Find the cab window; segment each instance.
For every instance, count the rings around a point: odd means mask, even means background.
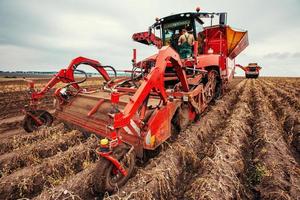
[[[204,49],[204,37],[203,30],[204,30],[202,25],[199,21],[195,19],[195,27],[196,39],[198,42],[198,51],[201,55],[203,53]]]
[[[201,33],[203,31],[203,27],[201,23],[196,20],[195,21],[195,25],[196,33],[196,37],[198,37],[199,33]]]
[[[174,46],[178,41],[179,35],[180,37],[181,31],[182,29],[187,27],[191,27],[191,21],[190,19],[186,19],[184,20],[176,21],[172,22],[168,22],[164,24],[163,25],[163,42],[165,46],[168,45]]]

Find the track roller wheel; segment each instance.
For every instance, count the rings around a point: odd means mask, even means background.
[[[113,152],[113,156],[120,162],[127,172],[128,174],[127,176],[123,176],[111,161],[107,160],[106,158],[100,157],[96,167],[96,172],[94,177],[95,179],[94,184],[95,182],[95,188],[94,188],[96,193],[111,192],[117,191],[120,187],[124,185],[132,175],[134,172],[136,157],[134,150],[130,150],[130,146],[123,144],[122,144],[115,148]]]
[[[177,123],[180,131],[181,131],[185,130],[190,123],[189,116],[189,109],[188,105],[183,105],[179,108],[178,113],[178,118]]]
[[[162,149],[162,145],[159,146],[155,148],[157,149],[151,150],[149,150],[145,149],[144,152],[143,162],[148,162],[149,160],[150,159],[155,157],[158,156]]]
[[[205,91],[206,101],[207,103],[211,102],[215,97],[216,96],[216,92],[217,82],[218,72],[214,70],[212,70],[208,72],[208,81],[206,85],[206,93]]]
[[[53,122],[53,116],[48,112],[44,110],[37,110],[33,111],[30,111],[30,113],[31,115],[27,114],[26,115],[23,121],[23,127],[25,131],[29,133],[34,131],[38,129],[41,126],[51,126]],[[33,118],[34,117],[30,116],[33,115],[39,119],[42,123],[42,124],[37,123]]]

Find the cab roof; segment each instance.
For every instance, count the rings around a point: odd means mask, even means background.
[[[151,26],[154,27],[158,25],[161,25],[162,23],[169,22],[180,19],[190,19],[192,18],[197,19],[201,24],[205,23],[200,19],[203,18],[209,18],[215,15],[219,15],[221,13],[217,13],[199,12],[183,12],[185,13],[181,13],[170,15],[156,20],[158,21]]]

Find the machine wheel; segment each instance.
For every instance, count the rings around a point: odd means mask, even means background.
[[[188,126],[190,122],[189,117],[189,109],[188,105],[182,105],[179,109],[178,114],[178,118],[177,123],[179,130],[180,131],[185,130],[187,126]]]
[[[144,160],[142,161],[146,162],[150,159],[155,157],[158,156],[158,155],[161,151],[162,150],[162,146],[161,145],[159,146],[155,149],[153,150],[149,150],[145,149],[144,152]]]
[[[217,81],[217,83],[215,93],[214,99],[217,100],[221,98],[222,96],[222,88],[223,86],[221,81]]]
[[[48,112],[44,110],[38,110],[36,111],[32,111],[31,114],[32,114],[40,119],[43,123],[44,124],[40,125],[29,115],[26,115],[23,121],[23,127],[25,131],[29,133],[34,131],[38,129],[39,127],[43,125],[46,126],[51,126],[53,122],[53,118],[51,114]]]
[[[74,130],[70,124],[66,122],[63,122],[64,128],[66,131],[70,132],[70,131]]]
[[[206,90],[205,94],[207,103],[211,102],[215,97],[216,96],[216,92],[217,82],[218,72],[214,70],[212,70],[208,72],[208,82],[206,84]]]
[[[134,151],[133,151],[129,154],[128,155],[129,147],[125,145],[120,145],[114,150],[113,154],[119,161],[127,171],[128,175],[127,176],[123,176],[116,168],[111,161],[110,161],[105,158],[101,157],[97,164],[96,168],[95,181],[93,181],[97,184],[95,186],[95,190],[97,193],[108,192],[113,192],[125,184],[134,172],[136,156]]]
[[[180,108],[179,109],[178,108],[172,118],[171,123],[171,135],[173,135],[177,136],[180,132],[179,120],[179,116]]]
[[[194,121],[194,122],[198,122],[201,118],[201,114],[200,113],[196,113],[196,115]]]

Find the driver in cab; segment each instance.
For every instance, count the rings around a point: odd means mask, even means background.
[[[179,54],[181,58],[187,58],[192,56],[192,47],[195,40],[194,37],[194,35],[188,32],[187,31],[186,29],[182,29],[182,35],[180,36],[178,40],[178,44]]]

